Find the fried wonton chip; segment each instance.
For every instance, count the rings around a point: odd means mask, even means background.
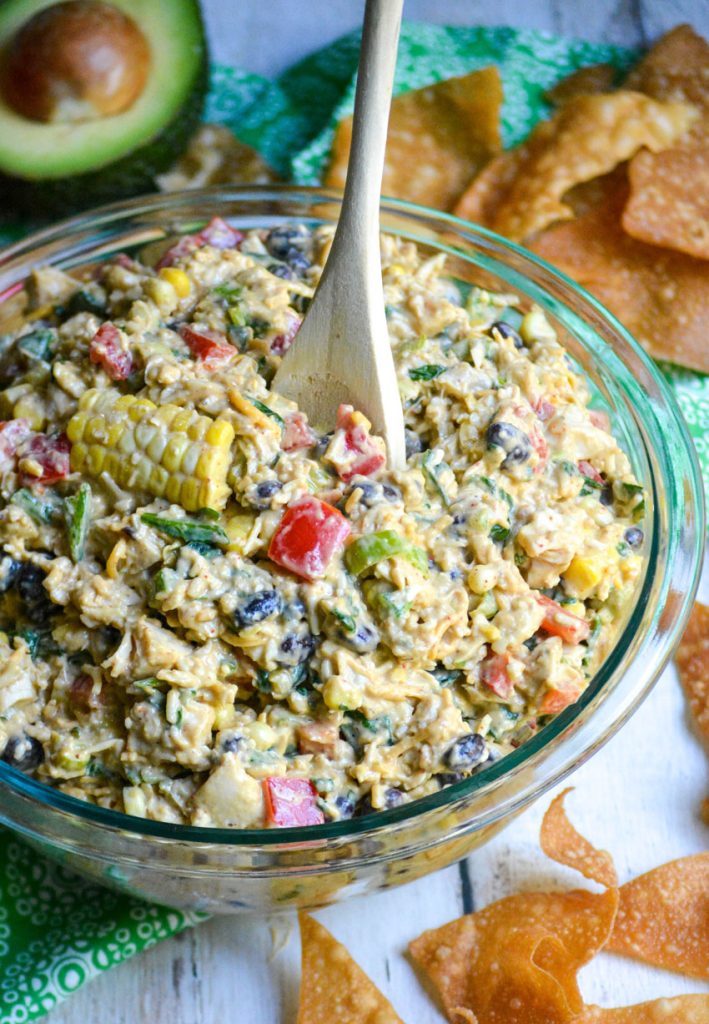
[[[209,185],[230,183],[263,184],[279,180],[276,174],[266,163],[257,151],[238,140],[228,128],[215,124],[203,124],[191,139],[187,150],[172,168],[157,179],[160,189],[166,191],[203,187]]]
[[[616,870],[611,855],[606,851],[598,850],[576,830],[569,820],[564,807],[564,800],[570,789],[566,789],[555,798],[545,813],[540,832],[540,844],[544,853],[552,859],[578,871],[585,877],[607,887],[617,886],[618,882]]]
[[[584,1014],[578,1019],[578,1024],[705,1024],[709,1019],[709,995],[684,995],[679,997],[658,999],[640,1004],[613,1009],[591,1006],[586,1007]]]
[[[555,106],[560,106],[576,96],[608,92],[612,89],[616,74],[616,70],[611,64],[601,63],[582,67],[565,77],[545,93],[545,99]]]
[[[480,1017],[491,1008],[490,991],[499,991],[504,980],[499,977],[500,949],[506,949],[506,965],[514,955],[515,980],[503,983],[511,999],[523,1000],[524,1011],[530,999],[550,999],[557,1013],[579,1013],[582,1004],[576,981],[576,972],[592,959],[605,944],[611,932],[617,906],[617,890],[610,889],[601,895],[579,890],[562,893],[523,893],[505,898],[478,912],[457,919],[439,928],[425,932],[408,946],[411,956],[433,985],[450,1020],[465,1019],[458,1011],[463,1008]],[[519,1020],[531,1024],[537,1019],[523,1015],[498,1018],[509,1024]],[[571,1019],[553,1016],[550,1021]]]
[[[662,153],[641,152],[635,156],[630,165],[631,192],[623,217],[623,227],[631,236],[652,244],[665,246],[700,258],[709,259],[709,44],[686,24],[665,35],[630,74],[626,85],[646,93],[656,99],[689,102],[700,112],[700,116],[679,144]]]
[[[550,120],[539,123],[524,143],[493,161],[471,184],[455,208],[455,214],[477,221],[515,241],[522,241],[551,224],[572,217],[572,210],[562,201],[564,194],[577,184],[607,173],[644,147],[654,151],[665,149],[686,131],[696,117],[695,109],[685,103],[661,103],[639,93],[619,91],[611,94],[577,96],[562,106]]]
[[[686,102],[703,109],[709,108],[709,44],[686,23],[674,28],[659,40],[629,74],[624,84],[624,88],[640,91],[657,99]]]
[[[446,210],[451,208],[470,180],[501,147],[499,117],[502,100],[502,86],[498,68],[490,67],[399,95],[392,101],[382,187],[383,194]],[[344,187],[352,133],[352,117],[341,122],[337,129],[330,166],[325,178],[325,185]]]
[[[549,228],[532,243],[533,250],[583,285],[610,309],[652,356],[709,373],[709,345],[706,332],[709,321],[709,264],[705,261],[637,241],[621,230],[620,218],[627,196],[627,188],[621,187],[603,202],[575,220]]]
[[[620,898],[616,921],[606,949],[696,978],[709,980],[709,853],[703,853],[669,862],[623,885],[619,890]]]
[[[301,988],[297,1024],[331,1024],[336,1021],[340,1024],[404,1024],[389,1002],[352,958],[344,946],[340,943],[320,924],[307,914],[301,914],[299,918],[302,950]]]
[[[709,607],[696,601],[675,657],[681,682],[687,697],[699,734],[709,747]]]

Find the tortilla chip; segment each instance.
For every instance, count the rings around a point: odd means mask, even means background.
[[[499,117],[502,100],[502,86],[498,68],[490,67],[397,96],[392,102],[382,187],[383,194],[446,210],[451,208],[470,180],[501,147]],[[340,122],[336,133],[331,160],[325,179],[327,186],[344,187],[352,133],[352,117]]]
[[[640,91],[657,99],[685,102],[704,110],[709,109],[709,44],[686,23],[674,28],[659,40],[629,74],[624,84],[624,88]]]
[[[579,183],[607,173],[642,147],[655,151],[665,149],[686,131],[696,117],[695,109],[683,103],[661,103],[639,93],[619,91],[611,94],[577,96],[560,108],[550,120],[539,123],[523,144],[500,157],[474,180],[455,208],[456,215],[473,219],[515,241],[522,241],[556,221],[570,219],[574,213],[562,200],[565,193]]]
[[[584,1014],[578,1019],[578,1024],[705,1024],[709,1019],[709,995],[686,995],[672,998],[664,998],[630,1006],[612,1009],[590,1006],[586,1007]]]
[[[614,927],[606,949],[696,978],[709,980],[709,852],[668,862],[620,887],[620,902]]]
[[[601,895],[579,890],[562,893],[524,893],[505,898],[476,913],[464,916],[436,929],[425,932],[409,945],[411,956],[432,984],[450,1020],[455,1021],[460,1007],[478,1016],[489,1006],[489,991],[515,993],[514,998],[522,999],[516,978],[527,993],[524,999],[550,996],[552,1005],[579,1012],[582,1005],[575,978],[576,972],[593,958],[606,942],[612,930],[617,904],[617,890],[611,889]],[[499,963],[511,964],[513,957],[515,978],[509,982],[510,970],[505,966],[504,979],[500,977]],[[523,1016],[519,1019],[532,1024],[532,1018]],[[499,955],[502,948],[506,949],[505,960]],[[508,1017],[504,1020],[509,1024],[517,1018]]]
[[[665,246],[702,259],[709,259],[709,135],[706,144],[672,149],[655,154],[644,151],[635,156],[629,166],[630,195],[622,216],[622,224],[625,231],[635,238],[657,246]]]
[[[706,326],[709,321],[709,266],[705,261],[637,241],[621,230],[620,218],[627,196],[627,189],[621,187],[605,201],[573,221],[550,228],[532,243],[531,248],[584,286],[610,309],[652,356],[709,373],[709,347],[706,336]]]
[[[297,1024],[331,1024],[336,1021],[340,1024],[404,1024],[391,1005],[341,944],[320,924],[307,914],[299,914],[302,952],[301,986]]]
[[[681,683],[685,691],[700,736],[709,746],[709,607],[696,601],[675,657]]]
[[[616,69],[610,64],[604,63],[582,67],[565,77],[545,93],[545,99],[555,106],[560,106],[579,95],[584,95],[608,92],[612,89],[616,75]]]
[[[636,155],[630,165],[631,194],[623,218],[624,229],[635,238],[656,245],[663,245],[700,258],[709,259],[709,44],[685,24],[677,28],[662,38],[630,75],[627,84],[657,99],[690,102],[701,114],[686,137],[678,146],[659,154],[642,152]]]
[[[171,169],[157,178],[158,185],[163,192],[191,188],[200,188],[210,185],[228,183],[262,184],[278,181],[276,174],[266,163],[257,151],[238,140],[228,128],[215,124],[203,124],[192,138],[186,151]]]
[[[548,857],[580,872],[584,877],[607,887],[617,886],[618,880],[612,857],[607,851],[598,850],[576,830],[569,820],[564,807],[564,799],[571,788],[567,788],[552,801],[544,816],[540,832],[540,844],[543,851]]]

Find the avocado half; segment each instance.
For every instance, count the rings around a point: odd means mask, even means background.
[[[208,53],[198,0],[109,0],[113,5],[134,20],[148,42],[151,57],[146,83],[137,101],[121,113],[82,122],[44,123],[19,115],[0,94],[0,215],[7,219],[20,215],[60,215],[155,189],[155,176],[170,167],[185,148],[199,121],[208,85]],[[0,57],[19,29],[38,12],[52,5],[56,0],[4,0],[0,5]]]

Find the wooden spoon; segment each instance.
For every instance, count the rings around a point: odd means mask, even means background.
[[[406,465],[403,415],[384,311],[379,234],[379,207],[387,129],[403,0],[367,0],[357,81],[351,146],[345,190],[338,225],[318,288],[293,345],[285,355],[273,381],[273,389],[297,402],[317,428],[333,429],[339,404],[349,403],[369,417],[375,430],[386,441],[390,469],[401,469]]]

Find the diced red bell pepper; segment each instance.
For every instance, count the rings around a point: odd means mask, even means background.
[[[534,427],[529,434],[532,447],[537,453],[539,460],[534,472],[541,472],[547,463],[549,454],[549,449],[545,439],[541,431]]]
[[[287,508],[271,540],[268,555],[271,560],[308,581],[323,576],[332,557],[342,548],[351,531],[350,525],[339,510],[313,496],[304,496]]]
[[[586,460],[580,460],[578,463],[578,468],[582,475],[589,478],[594,481],[603,485],[605,484],[605,480],[597,470]]]
[[[185,324],[180,327],[180,334],[194,356],[205,364],[208,369],[213,369],[227,361],[236,354],[236,349],[229,343],[224,335],[206,328],[199,330],[192,326]]]
[[[509,655],[505,654],[496,654],[486,658],[481,667],[481,682],[498,696],[505,699],[509,698],[513,691],[514,685],[508,673]]]
[[[591,631],[590,625],[583,619],[569,612],[562,606],[553,600],[541,594],[537,594],[536,599],[543,609],[545,614],[541,625],[541,629],[553,636],[559,636],[565,643],[577,644],[587,639]]]
[[[316,436],[308,424],[305,415],[298,411],[286,417],[281,443],[282,449],[288,452],[311,447],[316,442]]]
[[[100,365],[113,381],[121,381],[128,378],[133,368],[133,362],[131,354],[122,348],[120,331],[110,322],[105,322],[96,333],[89,344],[89,356],[92,363]]]
[[[593,426],[606,432],[610,431],[610,425],[611,427],[609,416],[604,412],[600,410],[591,410],[589,412],[589,418]]]
[[[543,422],[547,422],[555,413],[555,408],[553,404],[548,401],[543,397],[539,397],[532,405],[533,410],[539,419]]]
[[[284,334],[277,335],[272,342],[270,348],[272,355],[281,356],[287,352],[294,340],[300,327],[302,322],[301,318],[293,314],[289,314],[289,324]]]
[[[558,688],[552,688],[547,691],[542,699],[539,709],[539,715],[545,715],[558,714],[578,699],[582,691],[580,687],[571,683],[567,683]]]
[[[27,472],[22,473],[22,484],[38,483],[51,484],[67,476],[70,471],[70,455],[71,445],[65,433],[51,436],[43,434],[35,434],[22,446],[19,455],[22,460],[30,460],[41,467],[41,474]]]
[[[307,779],[277,776],[266,778],[263,784],[266,804],[267,824],[279,827],[294,827],[323,824],[325,816],[317,806],[317,791],[311,782]]]
[[[21,418],[0,422],[0,474],[12,469],[15,464],[17,450],[21,443],[29,437],[32,433],[28,420]]]
[[[172,266],[179,259],[206,245],[210,245],[218,249],[235,248],[244,238],[243,233],[233,228],[221,218],[215,216],[204,229],[198,233],[184,236],[166,251],[156,265],[156,269]]]
[[[344,465],[335,467],[342,481],[348,484],[355,475],[370,476],[385,465],[386,459],[381,441],[371,436],[368,429],[362,422],[352,406],[342,404],[338,410],[336,428],[344,431],[344,443],[346,452],[351,456]]]

